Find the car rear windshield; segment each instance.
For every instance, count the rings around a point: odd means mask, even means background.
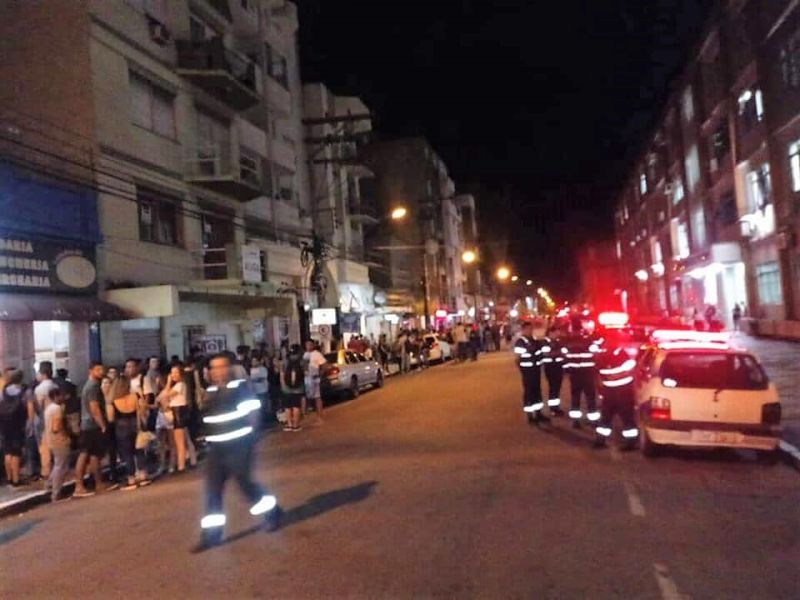
[[[708,352],[671,352],[664,360],[661,366],[660,373],[662,380],[672,380],[675,387],[718,389],[761,390],[768,388],[768,380],[765,373],[753,356],[745,354],[731,354]]]
[[[324,356],[327,362],[330,363],[334,364],[338,363],[338,353],[326,353],[328,354],[324,354]]]

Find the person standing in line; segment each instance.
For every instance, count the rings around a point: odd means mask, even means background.
[[[21,459],[25,440],[27,416],[27,410],[26,401],[27,391],[23,383],[23,374],[21,370],[15,369],[7,369],[5,373],[5,383],[0,401],[0,436],[2,436],[2,449],[4,457],[5,472],[8,483],[15,487],[20,486],[20,475]]]
[[[69,468],[69,460],[71,448],[71,439],[68,433],[64,410],[65,404],[65,394],[58,386],[50,388],[48,395],[48,405],[44,412],[44,434],[47,446],[53,455],[53,466],[47,481],[46,487],[51,493],[51,501],[56,502],[70,499],[69,495],[62,499],[61,492],[64,480]]]
[[[67,369],[60,368],[56,370],[56,377],[54,381],[64,394],[65,400],[64,408],[67,431],[73,442],[73,447],[75,447],[80,433],[80,398],[75,385],[69,378]]]
[[[39,452],[42,478],[49,479],[51,466],[51,453],[48,443],[48,436],[44,435],[45,429],[44,414],[50,402],[50,391],[58,387],[53,380],[53,366],[51,361],[41,361],[37,378],[39,382],[34,391],[35,403],[29,404],[29,418],[33,420],[35,433]]]
[[[255,356],[251,359],[250,378],[252,386],[257,398],[262,402],[262,416],[265,424],[267,419],[272,417],[272,406],[269,397],[269,373],[261,358]]]
[[[742,316],[742,310],[740,304],[736,303],[734,306],[732,313],[732,318],[735,331],[740,331],[740,323]]]
[[[124,375],[115,379],[110,393],[109,412],[113,412],[115,425],[114,432],[117,448],[119,452],[121,461],[124,465],[125,484],[121,488],[126,491],[137,489],[136,475],[137,471],[136,438],[138,432],[137,415],[138,395],[132,391],[131,379]],[[126,373],[130,370],[126,364]]]
[[[388,343],[387,344],[386,334],[380,334],[377,347],[378,358],[382,369],[385,375],[388,375],[388,362],[390,350]]]
[[[163,386],[163,378],[160,369],[160,359],[154,356],[148,359],[147,369],[142,381],[142,391],[147,407],[147,430],[155,433],[158,413],[158,406],[156,402],[156,398]]]
[[[306,397],[308,401],[313,401],[317,415],[317,422],[322,425],[323,421],[323,402],[321,397],[320,372],[321,367],[327,362],[323,354],[317,348],[316,343],[312,340],[307,340],[305,343],[306,352],[303,356],[303,360],[306,367],[306,378],[305,382],[306,390]]]
[[[76,482],[73,497],[81,498],[93,495],[95,492],[86,489],[84,479],[87,472],[94,478],[96,488],[98,492],[101,484],[100,473],[100,461],[107,451],[107,425],[102,406],[102,394],[100,385],[104,375],[104,367],[100,362],[92,361],[88,373],[88,377],[81,394],[82,411],[81,416],[81,431],[79,447],[80,451],[76,466]],[[106,492],[115,489],[117,485],[112,484],[106,488]]]
[[[165,413],[171,414],[172,425],[171,430],[172,442],[171,446],[175,452],[175,458],[171,457],[171,463],[177,463],[177,473],[184,473],[186,465],[186,453],[187,447],[185,431],[189,420],[188,403],[186,393],[186,385],[183,380],[183,365],[179,363],[171,367],[165,388],[162,393],[167,405]]]
[[[287,359],[283,362],[281,373],[281,382],[283,401],[283,407],[287,412],[287,422],[283,430],[287,432],[297,432],[301,430],[300,421],[302,404],[305,394],[305,387],[304,383],[305,377],[304,363],[302,351],[299,345],[291,345]]]
[[[115,396],[115,387],[119,379],[119,371],[117,367],[112,366],[107,368],[104,382],[108,381],[107,388],[101,387],[103,389],[104,411],[107,420],[108,436],[107,434],[109,467],[109,479],[113,481],[117,481],[118,469],[118,455],[117,440],[115,432],[115,415],[113,403]]]

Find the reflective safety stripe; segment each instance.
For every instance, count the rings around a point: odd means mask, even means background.
[[[553,407],[560,406],[561,402],[561,400],[557,398],[555,399],[549,399],[547,402],[548,406]]]
[[[240,379],[236,380],[233,380],[229,382],[226,386],[227,388],[232,389],[238,388],[238,387],[247,380],[244,379]]]
[[[596,353],[601,352],[601,348],[596,344],[593,344],[589,346],[589,350],[593,353]]]
[[[629,359],[621,365],[617,367],[608,368],[599,370],[599,373],[603,375],[612,375],[625,373],[635,369],[636,363],[633,359]]]
[[[544,404],[543,402],[539,402],[532,405],[531,406],[532,410],[535,411],[541,410],[544,408]]]
[[[568,359],[569,358],[593,358],[593,354],[590,352],[586,353],[573,353],[567,354]]]
[[[619,387],[627,385],[633,382],[633,376],[629,376],[616,380],[606,381],[602,381],[602,385],[606,387]]]
[[[579,363],[564,363],[563,367],[566,368],[574,368],[572,369],[587,368],[594,367],[596,363],[592,362],[583,362]]]
[[[596,432],[600,435],[607,437],[609,437],[612,433],[612,432],[611,428],[600,426],[596,428]]]
[[[553,359],[551,358],[545,357],[540,360],[540,364],[549,364],[553,362]]]
[[[210,387],[206,388],[206,392],[215,392],[219,390],[218,386],[208,386]]]
[[[592,421],[596,421],[600,419],[601,415],[602,414],[598,411],[594,411],[596,412],[591,412],[587,413],[587,416],[588,420]]]
[[[634,438],[638,436],[639,432],[638,428],[634,428],[630,429],[627,429],[622,431],[622,433],[623,437],[628,438]]]
[[[524,358],[532,358],[532,354],[526,352],[526,353],[521,354],[521,357]]]
[[[265,495],[254,505],[250,509],[250,514],[255,516],[266,513],[273,509],[277,506],[277,500],[275,496],[269,495]]]
[[[208,442],[224,442],[229,441],[243,437],[251,433],[253,430],[253,426],[248,426],[227,433],[214,435],[207,435],[205,439]]]
[[[551,352],[552,348],[549,346],[546,345],[542,347],[541,350],[543,353],[547,353]]]
[[[534,363],[530,361],[522,361],[524,362],[520,362],[520,367],[526,368],[535,366],[534,365]]]
[[[533,413],[534,411],[533,405],[527,405],[523,407],[523,411],[526,413]]]
[[[220,527],[224,526],[226,523],[226,518],[225,514],[210,514],[205,516],[201,520],[201,528],[206,529]]]
[[[516,346],[514,349],[515,354],[525,354],[528,352],[527,351],[524,347]]]
[[[249,399],[243,401],[238,404],[236,410],[216,415],[210,415],[203,417],[203,422],[211,424],[228,422],[242,418],[248,415],[248,414],[261,408],[261,401],[257,399]]]
[[[564,347],[562,347],[561,350],[562,354],[568,354],[568,349]]]
[[[555,360],[556,363],[559,363],[564,361],[564,358],[562,357],[556,357]]]
[[[569,417],[574,419],[578,419],[582,417],[582,411],[578,410],[570,410],[569,413]]]

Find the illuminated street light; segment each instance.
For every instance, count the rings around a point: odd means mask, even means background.
[[[402,206],[398,206],[391,211],[390,216],[392,220],[402,220],[407,216],[408,212],[406,207]]]
[[[472,250],[465,250],[462,255],[462,261],[467,264],[473,264],[477,259],[477,253]]]
[[[526,281],[526,285],[528,286],[532,286],[533,285],[533,281],[529,279],[529,280]]]
[[[496,275],[499,280],[501,281],[505,281],[509,278],[511,274],[510,270],[506,267],[500,267],[497,271]]]
[[[515,275],[511,277],[511,281],[513,282],[517,282],[519,279],[520,278],[516,275]]]

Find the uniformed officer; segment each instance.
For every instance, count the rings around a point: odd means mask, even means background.
[[[523,389],[523,411],[527,414],[529,422],[536,423],[550,420],[541,413],[544,406],[541,390],[541,367],[539,363],[541,355],[541,344],[532,336],[532,324],[524,321],[521,328],[521,334],[515,344],[514,349],[522,379]]]
[[[563,414],[563,411],[560,407],[561,403],[560,393],[563,379],[563,364],[565,360],[564,354],[561,351],[562,345],[557,331],[544,339],[541,348],[541,357],[539,361],[543,368],[548,385],[548,394],[547,405],[554,416],[559,416]]]
[[[634,445],[639,435],[634,416],[634,370],[637,363],[620,348],[601,353],[597,358],[597,368],[602,398],[601,418],[596,429],[598,446],[605,445],[606,441],[612,434],[614,416],[618,414],[623,424],[622,435],[629,445]]]
[[[252,478],[253,455],[256,439],[255,433],[260,413],[261,404],[245,379],[232,379],[231,358],[225,354],[218,354],[211,358],[208,370],[210,382],[202,408],[202,417],[208,445],[205,498],[205,513],[201,520],[202,537],[197,549],[201,550],[217,544],[221,541],[226,520],[223,504],[223,491],[226,480],[231,476],[235,478],[241,490],[251,503],[250,514],[264,519],[266,529],[270,531],[277,529],[280,511],[276,497],[264,491]]]
[[[583,415],[581,408],[581,397],[585,395],[587,406],[586,417],[592,423],[599,421],[601,415],[597,408],[595,372],[596,367],[595,356],[602,349],[584,330],[576,333],[572,333],[565,343],[561,351],[565,359],[563,366],[564,371],[569,374],[571,390],[571,403],[569,413],[574,428],[580,428]]]

